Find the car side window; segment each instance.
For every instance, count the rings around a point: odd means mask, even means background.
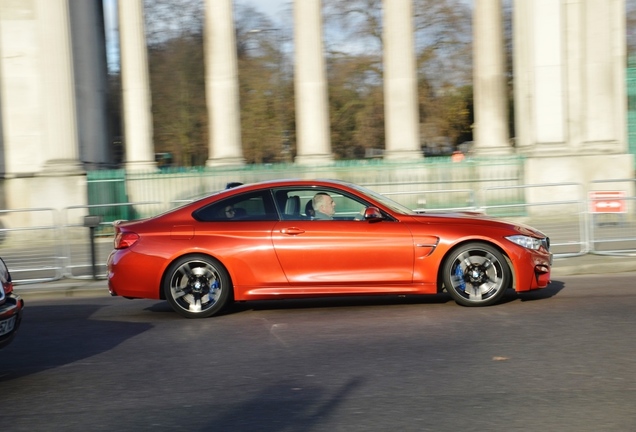
[[[196,210],[192,215],[196,220],[204,222],[252,221],[269,221],[278,220],[278,216],[275,209],[268,191],[257,191],[227,198]]]
[[[274,191],[276,205],[283,220],[362,220],[364,211],[368,204],[356,197],[345,195],[338,191],[330,189],[320,188],[294,189],[286,188],[282,188]]]

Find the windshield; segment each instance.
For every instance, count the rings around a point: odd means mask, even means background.
[[[350,184],[353,188],[373,198],[380,203],[385,206],[397,213],[410,215],[417,214],[416,212],[401,204],[396,202],[389,198],[383,195],[371,190],[361,186],[353,184]]]

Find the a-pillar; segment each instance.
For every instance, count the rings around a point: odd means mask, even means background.
[[[594,180],[617,178],[633,178],[633,156],[627,154],[625,69],[626,65],[625,18],[625,0],[535,0],[531,1],[516,1],[514,12],[515,46],[514,71],[517,144],[519,151],[528,156],[526,164],[526,183],[574,181],[584,184]]]
[[[474,107],[475,122],[473,126],[474,150],[477,155],[487,155],[508,154],[512,151],[509,140],[507,99],[503,28],[503,18],[501,0],[475,0],[473,21]]]
[[[205,7],[205,35],[206,91],[209,125],[209,153],[206,166],[220,166],[243,165],[245,161],[243,155],[241,139],[239,93],[238,70],[232,0],[206,0]]]
[[[422,158],[422,153],[419,138],[419,124],[417,76],[415,65],[415,56],[412,7],[412,0],[383,0],[383,7],[384,24],[383,29],[384,59],[384,97],[386,137],[386,147],[384,158],[388,160],[414,160]]]
[[[294,78],[297,133],[297,154],[294,162],[303,165],[322,165],[331,163],[333,159],[331,147],[326,74],[323,50],[321,0],[303,0],[294,2],[295,74]]]
[[[41,68],[43,81],[41,102],[44,122],[44,137],[42,150],[45,155],[45,161],[41,173],[46,176],[52,175],[56,176],[73,175],[83,173],[83,168],[79,160],[76,109],[69,9],[68,0],[37,0],[37,7],[41,53]]]
[[[125,167],[127,171],[149,171],[157,169],[154,154],[152,117],[151,108],[151,97],[143,7],[143,0],[119,0],[118,5],[122,89],[124,124]]]

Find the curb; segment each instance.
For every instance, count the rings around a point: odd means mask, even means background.
[[[631,272],[636,272],[636,257],[621,255],[623,256],[611,255],[588,254],[583,256],[555,259],[552,268],[552,277],[581,275],[622,273]]]
[[[106,280],[91,280],[83,281],[62,279],[48,282],[42,282],[31,284],[15,285],[14,288],[17,294],[24,299],[43,299],[79,297],[110,297],[108,290],[108,285]]]

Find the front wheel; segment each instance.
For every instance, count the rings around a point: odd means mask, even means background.
[[[466,306],[487,306],[497,303],[503,296],[507,288],[511,286],[512,277],[510,268],[504,256],[495,248],[485,243],[468,243],[453,251],[444,262],[443,269],[443,279],[446,290],[457,303]]]
[[[202,318],[211,316],[219,312],[225,305],[230,297],[231,285],[229,275],[221,263],[210,257],[203,255],[189,255],[181,258],[172,263],[167,271],[163,288],[166,299],[174,310],[181,315],[188,318]]]

